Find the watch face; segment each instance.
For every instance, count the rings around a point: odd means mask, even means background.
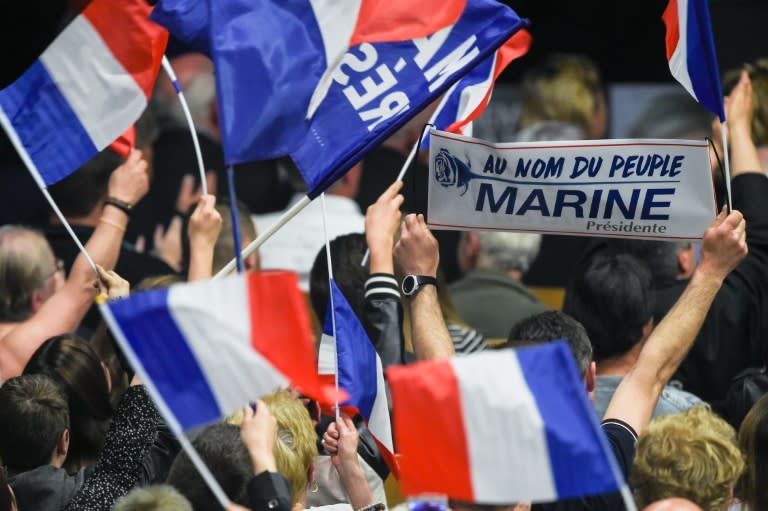
[[[412,275],[407,275],[404,279],[402,283],[402,290],[405,295],[411,295],[414,291],[416,287],[416,278]]]

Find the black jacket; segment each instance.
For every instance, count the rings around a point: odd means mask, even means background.
[[[760,173],[749,173],[735,177],[732,182],[732,196],[734,208],[742,212],[746,220],[749,253],[743,262],[728,276],[713,303],[692,349],[681,365],[675,377],[683,383],[684,389],[714,404],[724,399],[731,380],[745,368],[763,366],[765,342],[768,338],[768,208],[764,202],[768,194],[768,177]],[[656,287],[656,318],[662,318],[679,297],[686,285],[687,281],[678,281]]]

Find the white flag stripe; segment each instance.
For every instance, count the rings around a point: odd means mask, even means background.
[[[687,24],[688,0],[677,0],[677,8],[679,23],[679,38],[677,46],[669,61],[669,65],[671,73],[686,90],[690,93],[692,97],[697,98],[692,85],[688,69],[687,56]]]
[[[490,72],[485,81],[468,86],[461,92],[460,101],[458,109],[458,120],[466,118],[472,112],[478,108],[489,91],[493,86],[493,81],[497,55],[494,51],[493,62],[490,68]]]
[[[318,356],[318,374],[323,375],[336,375],[336,342],[333,336],[323,333],[321,339]]]
[[[248,295],[244,275],[235,275],[225,279],[184,286],[171,287],[168,297],[169,310],[205,375],[223,414],[228,414],[263,394],[287,385],[288,381],[273,366],[251,347],[251,332]]]
[[[368,428],[375,438],[380,442],[392,453],[394,453],[391,425],[382,365],[380,358],[377,353],[376,358],[377,382],[377,393],[372,410],[371,416],[368,420]]]
[[[462,415],[469,453],[471,479],[476,502],[502,504],[516,501],[520,495],[540,495],[543,501],[558,499],[549,461],[549,454],[544,425],[534,398],[528,388],[515,353],[511,349],[503,352],[477,354],[471,357],[453,359],[452,364],[457,377],[461,399]]]
[[[112,53],[102,38],[83,14],[73,20],[40,57],[40,59],[87,132],[98,150],[105,148],[126,130],[125,119],[137,119],[148,104],[143,91]]]

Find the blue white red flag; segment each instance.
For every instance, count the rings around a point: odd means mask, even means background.
[[[128,298],[99,305],[103,316],[127,357],[150,391],[160,410],[172,424],[186,430],[221,419],[259,396],[290,384],[307,395],[326,403],[345,398],[346,394],[337,394],[333,387],[322,383],[317,372],[317,362],[304,299],[298,287],[298,279],[293,272],[243,273],[221,279],[172,286],[166,289],[133,294]]]
[[[362,44],[352,49],[344,58],[325,99],[309,122],[306,133],[295,132],[298,136],[290,154],[308,185],[308,195],[312,198],[327,188],[366,154],[441,95],[455,82],[492,53],[526,24],[510,8],[492,0],[469,0],[461,17],[455,24],[424,38],[392,43]]]
[[[521,30],[516,33],[495,52],[480,63],[451,87],[445,94],[429,121],[438,130],[451,132],[467,136],[472,136],[472,122],[480,116],[490,101],[495,81],[510,62],[526,54],[531,44],[531,36],[527,30]],[[428,133],[422,141],[421,149],[427,150],[430,142]]]
[[[388,368],[386,372],[392,396],[395,438],[400,456],[400,483],[404,494],[441,493],[457,500],[492,504],[507,504],[524,501],[551,501],[612,492],[624,484],[617,465],[599,425],[567,345],[562,341],[529,348],[489,352]]]
[[[159,69],[168,38],[166,30],[147,19],[152,9],[145,0],[94,0],[54,40],[38,59],[21,77],[0,92],[0,121],[38,183],[42,186],[54,184],[74,171],[128,130],[145,109]]]
[[[381,361],[373,345],[348,302],[332,279],[329,286],[332,294],[325,320],[318,356],[318,368],[320,375],[337,375],[339,386],[349,393],[349,400],[341,405],[360,415],[367,421],[368,429],[380,445],[390,453],[394,453],[388,403],[386,394]],[[335,339],[333,334],[334,318],[336,334]]]
[[[718,116],[721,122],[726,122],[719,76],[719,71],[712,34],[711,24],[706,0],[670,0],[662,16],[666,29],[666,53],[672,75],[700,104]]]
[[[203,37],[206,16],[199,3],[191,0],[160,0],[156,19],[175,34],[200,48],[207,46],[215,62],[222,136],[226,162],[231,164],[291,155],[308,185],[308,195],[314,198],[372,149],[439,96],[471,68],[493,52],[525,24],[511,9],[493,0],[413,2],[409,0],[385,1],[286,0],[282,1],[218,0],[214,10],[210,2],[207,17],[209,40]]]

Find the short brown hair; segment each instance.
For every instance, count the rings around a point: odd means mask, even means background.
[[[66,396],[60,386],[47,376],[36,374],[16,377],[7,380],[0,389],[0,455],[5,465],[15,472],[27,471],[49,463],[53,452],[63,432],[69,428],[69,410]]]
[[[679,414],[664,416],[655,419],[641,435],[638,441],[636,455],[630,476],[630,482],[635,492],[635,497],[638,507],[642,508],[658,500],[673,497],[686,498],[699,505],[703,511],[722,511],[731,497],[732,489],[745,468],[741,453],[735,443],[735,431],[729,424],[711,412],[707,405],[699,405]]]

